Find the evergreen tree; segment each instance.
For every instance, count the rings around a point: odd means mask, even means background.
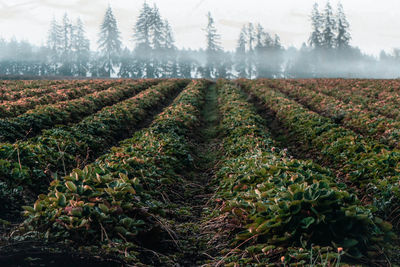
[[[247,27],[247,31],[248,45],[248,50],[250,51],[254,51],[254,42],[256,38],[255,37],[255,29],[253,23],[249,23]]]
[[[152,78],[169,77],[172,75],[177,75],[177,69],[174,58],[175,58],[175,47],[171,28],[168,21],[162,19],[159,10],[156,5],[152,8],[145,2],[140,13],[134,29],[134,37],[136,42],[135,51],[135,56],[134,73],[142,73],[145,77]]]
[[[62,20],[62,45],[61,43],[62,47],[63,53],[69,53],[71,49],[72,37],[71,39],[73,32],[72,25],[69,18],[67,13],[65,13]]]
[[[349,31],[349,25],[342,5],[339,1],[338,5],[337,14],[337,29],[336,46],[339,50],[340,49],[348,48],[351,37]]]
[[[280,43],[279,37],[275,34],[274,40],[264,29],[259,23],[255,28],[255,36],[254,34],[255,42],[254,54],[255,56],[255,72],[257,77],[262,78],[274,78],[279,76],[281,71],[282,58],[281,57],[282,51],[282,47]]]
[[[158,8],[155,4],[152,9],[150,15],[151,15],[150,20],[150,27],[152,38],[152,48],[156,50],[163,48],[165,44],[165,36],[164,32],[165,26],[163,19],[162,19]]]
[[[151,42],[152,21],[153,21],[154,14],[150,6],[145,2],[144,2],[143,6],[135,25],[134,32],[134,38],[136,42],[135,53],[135,58],[134,71],[137,75],[141,74],[148,78],[155,78],[153,67],[151,63],[151,55],[152,51]]]
[[[167,20],[164,20],[163,25],[163,39],[164,43],[162,49],[162,53],[160,56],[162,60],[162,68],[163,77],[174,78],[178,77],[178,70],[176,56],[177,58],[177,49],[175,45],[175,42],[171,26]]]
[[[76,24],[74,33],[72,46],[74,55],[73,60],[74,58],[74,74],[82,77],[86,77],[88,71],[89,65],[88,67],[89,62],[90,52],[90,41],[86,38],[86,34],[82,20],[78,17]]]
[[[102,25],[98,42],[99,48],[101,52],[101,62],[104,73],[107,77],[111,77],[114,72],[114,68],[119,62],[119,55],[121,51],[121,46],[120,33],[117,26],[117,22],[113,14],[111,7],[109,6],[106,11]]]
[[[324,21],[323,30],[322,34],[323,38],[322,46],[326,49],[330,49],[335,47],[336,41],[335,35],[336,27],[336,22],[334,17],[333,14],[332,8],[329,1],[328,1],[325,8],[324,13]]]
[[[62,36],[61,43],[61,65],[59,71],[61,75],[66,76],[71,76],[72,74],[72,44],[74,33],[74,29],[71,23],[67,13],[65,13],[62,20],[61,33],[61,38]]]
[[[56,51],[60,49],[61,31],[60,26],[55,18],[56,17],[53,17],[50,23],[50,28],[48,32],[47,41],[47,47],[52,50]]]
[[[247,26],[246,32],[247,42],[247,70],[248,78],[254,78],[256,73],[256,58],[254,46],[255,38],[255,31],[253,23],[249,23]]]
[[[176,49],[174,36],[173,33],[172,29],[168,21],[166,20],[164,20],[164,24],[163,22],[164,28],[163,33],[164,47],[168,49]]]
[[[144,3],[142,9],[140,12],[138,19],[136,22],[134,30],[134,38],[137,44],[139,45],[144,44],[149,47],[151,47],[151,34],[152,20],[153,14],[152,10],[149,5],[145,2]]]
[[[319,48],[322,46],[323,40],[322,32],[321,30],[323,25],[322,24],[322,17],[319,11],[319,8],[317,3],[315,3],[313,7],[311,18],[312,26],[312,32],[309,41],[310,46],[315,48]]]
[[[246,54],[246,37],[245,28],[242,28],[241,32],[240,33],[236,49],[235,58],[236,63],[235,64],[235,69],[239,78],[245,78],[247,77]]]
[[[207,42],[206,57],[206,65],[204,70],[204,74],[205,78],[215,78],[216,76],[216,70],[218,67],[218,59],[221,53],[222,49],[220,45],[220,36],[217,32],[214,22],[214,20],[212,17],[210,12],[207,14],[208,22],[206,29],[206,38]]]
[[[256,44],[254,50],[255,59],[256,73],[256,77],[271,77],[271,68],[270,64],[271,59],[270,56],[273,44],[272,38],[270,36],[259,23],[255,28],[255,40]]]
[[[281,70],[283,58],[282,59],[283,49],[280,43],[279,37],[276,34],[274,40],[269,33],[265,31],[261,24],[254,25],[253,23],[246,24],[248,25],[243,26],[239,36],[238,44],[236,48],[235,65],[235,69],[239,77],[255,78],[256,77],[279,77],[282,75]]]
[[[158,7],[154,4],[153,8],[151,12],[151,21],[152,45],[151,62],[154,73],[154,77],[158,78],[167,75],[164,71],[165,65],[165,61],[164,57],[165,57],[164,51],[165,45],[165,35],[164,33],[165,27],[163,19],[161,17]]]
[[[50,70],[51,74],[56,75],[58,70],[58,64],[60,60],[62,43],[61,45],[62,39],[61,27],[58,23],[54,16],[50,24],[50,28],[48,32],[47,43],[47,47],[49,51]]]
[[[267,33],[264,29],[261,24],[258,23],[256,26],[255,31],[255,40],[256,42],[255,49],[262,47],[268,46],[272,46],[274,42],[273,41],[269,33]]]
[[[273,45],[273,50],[271,62],[272,67],[271,67],[274,78],[277,78],[282,76],[283,74],[282,70],[283,60],[283,55],[284,49],[282,45],[281,46],[280,38],[276,33],[274,38]]]

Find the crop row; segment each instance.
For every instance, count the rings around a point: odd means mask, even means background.
[[[41,81],[7,81],[2,85],[0,87],[0,103],[4,101],[13,101],[28,97],[39,96],[52,92],[56,90],[65,89],[73,87],[79,87],[87,85],[93,83],[99,83],[95,80],[91,81],[70,81],[66,80],[62,81]]]
[[[373,138],[378,141],[396,148],[400,148],[400,122],[375,113],[362,108],[362,107],[351,102],[347,104],[330,96],[303,87],[290,84],[286,84],[281,86],[276,86],[277,89],[283,93],[296,100],[308,108],[332,119],[337,123],[340,124],[365,136]],[[268,86],[269,80],[264,80]]]
[[[171,80],[153,86],[131,98],[109,107],[104,108],[95,114],[86,118],[77,124],[67,127],[58,127],[44,131],[42,135],[26,141],[21,141],[14,144],[0,143],[0,174],[1,180],[11,188],[21,185],[32,190],[37,194],[45,190],[51,180],[61,175],[65,175],[74,168],[85,165],[85,162],[93,160],[118,141],[127,137],[138,128],[139,124],[149,117],[155,109],[169,99],[185,86],[189,82],[184,80],[177,81]],[[4,204],[2,208],[9,209],[12,202],[11,193],[4,192],[0,198]]]
[[[291,81],[291,83],[297,83],[307,88],[336,98],[348,104],[352,103],[360,106],[363,108],[396,120],[400,120],[400,110],[397,108],[400,104],[400,92],[398,89],[400,85],[397,81],[383,81],[379,80],[378,82],[369,80],[368,82],[348,80],[339,80],[334,86],[330,84],[330,80],[321,79],[323,80],[311,81]]]
[[[389,150],[386,146],[364,138],[349,130],[334,123],[329,119],[307,109],[300,104],[287,98],[284,94],[267,87],[262,82],[241,80],[239,82],[246,91],[254,95],[264,103],[267,109],[271,110],[282,124],[289,131],[289,135],[303,151],[307,151],[337,169],[346,182],[352,183],[360,189],[359,193],[361,197],[366,197],[372,201],[379,211],[389,216],[395,215],[394,208],[398,206],[400,197],[399,183],[400,179],[400,150]]]
[[[12,142],[36,135],[42,130],[51,128],[58,124],[64,125],[70,123],[76,122],[87,116],[96,112],[102,108],[119,102],[134,95],[150,86],[159,82],[155,80],[147,80],[143,81],[127,82],[100,92],[93,93],[80,98],[37,107],[15,118],[4,119],[0,119],[0,142]]]
[[[367,97],[375,98],[380,99],[380,93],[385,92],[393,93],[397,94],[400,93],[400,84],[399,80],[394,80],[378,79],[374,80],[370,79],[298,79],[294,80],[286,80],[286,81],[304,84],[308,84],[311,83],[320,86],[339,89],[339,88],[346,87],[343,89],[351,90],[358,93],[363,94]]]
[[[188,167],[193,167],[190,149],[189,135],[199,123],[200,109],[204,101],[204,89],[209,83],[205,81],[194,81],[175,99],[172,105],[164,110],[153,122],[150,127],[134,133],[133,138],[126,140],[108,154],[104,155],[94,162],[82,169],[76,169],[69,175],[51,182],[48,195],[40,195],[33,207],[25,207],[26,220],[19,230],[30,235],[34,232],[42,233],[45,238],[55,241],[68,241],[74,246],[103,255],[110,253],[119,255],[131,263],[139,261],[138,255],[142,250],[142,242],[151,242],[161,247],[165,238],[171,239],[171,234],[163,222],[166,218],[172,216],[168,199],[163,196],[169,196],[168,191],[171,187],[178,189],[182,183],[179,172]]]
[[[376,217],[373,218],[371,210],[367,207],[363,207],[355,195],[350,193],[346,185],[336,182],[331,172],[310,161],[297,160],[287,156],[285,151],[277,148],[265,128],[265,122],[255,111],[238,88],[227,82],[219,82],[219,97],[221,118],[221,128],[225,134],[222,142],[225,154],[216,178],[220,185],[218,196],[223,203],[220,211],[231,214],[231,224],[236,224],[238,229],[234,246],[241,244],[243,249],[224,259],[228,266],[256,265],[261,266],[278,264],[282,255],[285,263],[308,264],[310,260],[310,248],[319,249],[324,259],[328,259],[332,262],[337,259],[336,248],[342,247],[348,256],[359,258],[367,252],[371,255],[378,244],[388,237],[389,224]]]
[[[112,86],[115,86],[122,83],[122,81],[114,82],[116,81],[97,81],[90,84],[83,86],[72,86],[68,88],[58,89],[60,88],[54,88],[45,94],[44,95],[21,98],[16,101],[3,101],[0,106],[0,118],[13,117],[17,116],[33,108],[38,105],[52,104],[57,102],[69,100],[81,97],[86,95],[92,93],[105,90]]]
[[[35,89],[40,87],[44,85],[57,85],[65,83],[71,80],[1,80],[0,83],[0,90],[1,90],[7,87],[14,91],[22,90],[30,88],[31,89]]]

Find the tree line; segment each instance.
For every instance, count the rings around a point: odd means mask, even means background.
[[[72,21],[66,13],[61,19],[52,18],[46,44],[39,47],[32,45],[26,41],[18,41],[14,38],[9,41],[0,38],[0,75],[7,75],[93,77],[152,78],[238,78],[256,78],[260,77],[273,78],[340,77],[368,77],[383,78],[398,77],[398,68],[400,64],[400,50],[396,49],[391,53],[382,51],[379,58],[366,55],[358,48],[350,45],[351,38],[350,25],[340,2],[335,10],[328,1],[322,10],[316,2],[312,9],[310,19],[312,31],[308,40],[300,49],[293,47],[284,48],[278,35],[270,33],[259,23],[249,23],[243,26],[239,34],[236,49],[232,51],[225,51],[221,45],[221,36],[216,28],[214,18],[208,12],[205,30],[206,48],[197,50],[178,49],[175,43],[173,31],[167,19],[162,17],[157,6],[144,3],[132,31],[132,36],[135,42],[134,47],[123,47],[117,20],[110,6],[106,10],[100,29],[97,44],[98,50],[90,50],[91,44],[86,35],[85,26],[81,19]]]

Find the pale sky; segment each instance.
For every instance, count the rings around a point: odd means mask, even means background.
[[[282,44],[286,47],[292,46],[300,47],[303,42],[307,40],[311,30],[309,18],[314,0],[167,0],[146,0],[150,4],[155,3],[159,8],[162,16],[168,19],[174,31],[177,47],[198,48],[205,47],[204,29],[207,21],[206,14],[210,10],[215,20],[218,31],[222,36],[222,44],[225,49],[231,50],[235,48],[240,29],[243,24],[250,22],[259,22],[272,34],[278,34],[281,38]],[[24,39],[39,45],[45,41],[50,22],[53,16],[60,19],[66,11],[74,21],[78,16],[85,22],[87,34],[91,42],[91,48],[96,49],[97,34],[108,4],[112,6],[125,45],[131,48],[134,46],[132,39],[133,27],[144,0],[0,0],[0,36],[8,39],[14,36],[19,40]],[[341,0],[351,26],[352,40],[352,45],[358,46],[365,52],[377,55],[382,48],[389,51],[393,48],[400,47],[400,0]],[[326,0],[317,0],[321,8],[325,6]],[[337,0],[331,0],[332,6],[336,9]]]

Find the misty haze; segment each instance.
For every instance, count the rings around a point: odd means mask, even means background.
[[[155,3],[143,3],[135,22],[120,19],[114,15],[112,5],[104,10],[102,23],[97,25],[96,40],[89,40],[85,22],[80,15],[70,16],[68,8],[63,15],[55,16],[45,24],[46,28],[35,34],[40,36],[42,45],[33,45],[29,41],[14,35],[8,39],[0,39],[0,75],[9,76],[102,77],[142,78],[280,78],[340,77],[347,78],[397,78],[399,74],[399,49],[389,44],[373,54],[364,53],[362,45],[358,46],[352,44],[352,28],[347,17],[345,8],[339,1],[335,7],[330,3],[308,4],[308,14],[302,17],[306,36],[300,45],[294,46],[282,42],[280,37],[270,25],[261,23],[248,16],[246,23],[234,23],[229,17],[221,18],[205,13],[198,25],[200,35],[193,37],[202,48],[181,47],[175,43],[174,28]],[[229,51],[222,46],[225,37],[224,33],[218,29],[216,21],[220,21],[237,29],[234,48]],[[127,22],[131,32],[122,34],[120,30],[121,24],[125,30]],[[178,25],[179,31],[190,31],[193,29],[183,29],[184,25]],[[200,1],[194,10],[206,4]],[[229,30],[229,39],[233,37],[232,30]],[[127,40],[123,40],[122,35],[127,36]],[[285,20],[285,16],[278,19]],[[9,6],[5,4],[4,10]]]
[[[400,39],[398,22],[400,1],[345,0],[252,0],[242,1],[220,0],[154,0],[150,1],[104,0],[14,0],[0,0],[0,266],[172,266],[230,267],[249,266],[316,266],[329,267],[352,266],[400,266]]]

